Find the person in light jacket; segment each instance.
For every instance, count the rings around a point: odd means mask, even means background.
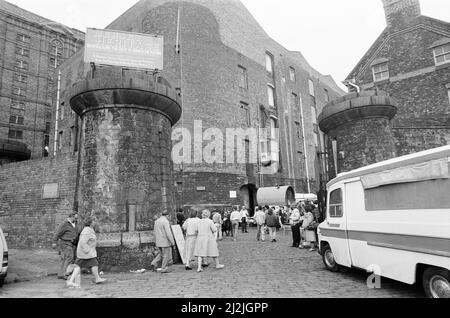
[[[169,273],[168,265],[172,260],[172,247],[175,246],[175,240],[171,230],[170,223],[167,217],[169,213],[166,211],[164,211],[159,219],[155,222],[154,227],[154,233],[156,246],[158,249],[158,254],[151,264],[153,271],[159,271],[162,273]],[[161,268],[157,267],[160,262],[162,264]]]
[[[222,269],[225,267],[219,263],[219,252],[217,242],[214,235],[217,229],[213,222],[210,218],[211,214],[209,210],[204,210],[202,213],[202,219],[197,223],[198,230],[198,234],[195,246],[194,254],[198,259],[198,272],[203,272],[202,265],[203,259],[209,257],[215,259],[216,265],[216,269]]]
[[[194,258],[194,250],[197,238],[198,229],[197,225],[200,220],[197,216],[197,211],[191,211],[190,216],[183,224],[183,229],[186,234],[185,248],[184,251],[186,260],[185,269],[188,270],[192,270],[192,267],[189,265]]]
[[[77,249],[77,259],[75,263],[79,267],[72,274],[72,276],[78,275],[79,268],[90,268],[95,279],[94,281],[97,285],[104,282],[107,281],[99,276],[98,268],[99,264],[97,258],[96,244],[97,240],[94,228],[96,225],[96,221],[91,217],[87,217],[84,221],[85,226],[83,230],[80,235],[78,244]],[[71,277],[70,281],[72,281],[72,277]]]

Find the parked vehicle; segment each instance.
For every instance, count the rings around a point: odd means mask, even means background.
[[[1,258],[0,269],[0,287],[2,287],[4,283],[5,279],[7,275],[8,265],[8,249],[6,239],[2,230],[0,226],[0,254]]]
[[[421,282],[427,296],[434,298],[450,298],[450,146],[439,148],[390,160],[359,169],[339,176],[328,184],[328,201],[326,220],[319,227],[318,231],[320,251],[325,265],[328,270],[335,272],[340,269],[357,268],[385,277],[412,285]]]

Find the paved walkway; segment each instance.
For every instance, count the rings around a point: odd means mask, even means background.
[[[179,265],[172,267],[173,272],[169,274],[162,274],[150,272],[139,274],[125,273],[104,275],[109,281],[103,285],[93,285],[90,275],[82,277],[82,290],[70,290],[65,287],[64,282],[53,277],[46,277],[16,284],[5,285],[0,291],[0,297],[34,297],[77,298],[81,297],[92,298],[107,298],[111,297],[128,298],[249,298],[286,298],[333,297],[356,298],[365,297],[378,298],[423,297],[421,289],[382,278],[382,288],[375,290],[366,288],[367,273],[356,271],[348,273],[332,273],[325,270],[321,258],[317,253],[290,247],[291,239],[289,231],[285,237],[282,232],[276,243],[255,241],[256,233],[252,228],[249,234],[241,234],[236,243],[227,238],[218,244],[221,254],[221,263],[226,265],[225,269],[219,271],[209,267],[203,274],[195,271],[185,271],[184,267]]]

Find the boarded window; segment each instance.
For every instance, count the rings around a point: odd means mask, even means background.
[[[329,211],[329,216],[332,218],[339,218],[343,217],[343,207],[342,190],[338,189],[331,192],[330,196]]]

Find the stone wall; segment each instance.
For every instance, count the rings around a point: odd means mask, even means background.
[[[53,235],[60,223],[64,221],[72,210],[74,200],[77,169],[77,155],[65,155],[51,159],[35,160],[24,162],[7,164],[0,167],[0,223],[4,232],[8,234],[7,240],[10,248],[39,248],[51,246]],[[43,199],[44,185],[58,183],[58,194],[56,199]]]

